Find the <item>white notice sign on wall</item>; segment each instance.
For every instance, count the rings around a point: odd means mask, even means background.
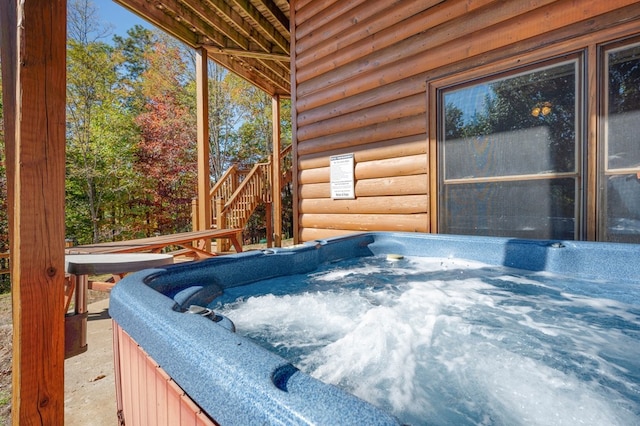
[[[331,199],[355,199],[354,174],[354,154],[330,156],[330,177]]]

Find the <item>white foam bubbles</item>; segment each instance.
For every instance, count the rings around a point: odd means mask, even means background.
[[[323,381],[341,386],[360,397],[390,411],[407,424],[637,424],[640,420],[640,378],[638,309],[613,300],[586,297],[557,289],[550,283],[554,280],[546,274],[541,281],[534,275],[521,276],[474,262],[453,259],[403,260],[388,267],[366,259],[351,269],[337,265],[306,277],[299,293],[276,296],[271,294],[251,296],[225,307],[223,313],[232,319],[240,332],[257,339],[267,346],[279,350],[301,369]]]

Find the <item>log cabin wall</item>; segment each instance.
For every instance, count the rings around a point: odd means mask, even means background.
[[[388,230],[422,232],[434,232],[431,214],[433,203],[429,193],[435,188],[432,174],[435,164],[429,156],[430,147],[427,85],[431,80],[501,60],[517,58],[521,53],[551,48],[558,43],[586,36],[595,31],[618,26],[636,20],[640,14],[637,2],[614,0],[607,1],[459,0],[440,1],[436,0],[291,0],[292,54],[292,90],[295,168],[298,241],[304,241],[362,230]],[[330,190],[330,156],[353,152],[355,161],[355,200],[332,200]]]

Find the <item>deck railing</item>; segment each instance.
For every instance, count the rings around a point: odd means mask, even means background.
[[[221,198],[224,200],[229,200],[236,191],[241,183],[250,172],[250,170],[240,169],[238,164],[233,164],[216,182],[210,191],[210,199],[215,200]],[[212,218],[217,218],[217,212],[215,209],[215,203],[212,203]]]
[[[230,227],[235,228],[244,228],[244,227],[258,205],[271,202],[271,158],[268,162],[256,164],[250,171],[239,169],[237,165],[231,166],[216,183],[210,191],[212,210],[212,222],[216,228],[221,229]],[[291,156],[292,146],[290,145],[281,151],[280,156],[283,173],[281,179],[281,186],[283,187],[292,180],[292,160]],[[194,230],[198,229],[198,200],[194,199],[192,203],[192,216]],[[218,241],[223,247],[218,247],[218,251],[224,251],[227,241]]]
[[[222,227],[242,228],[257,206],[262,203],[266,203],[270,202],[270,192],[271,180],[270,163],[258,163],[254,167],[242,182],[234,193],[226,203],[222,204],[222,199],[216,200],[217,208],[216,222]]]

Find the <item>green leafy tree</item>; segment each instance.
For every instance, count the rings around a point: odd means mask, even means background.
[[[155,37],[153,32],[139,25],[137,25],[127,31],[127,37],[122,37],[117,35],[113,37],[115,52],[119,65],[118,70],[123,93],[122,94],[123,100],[126,106],[132,113],[137,114],[142,112],[145,104],[145,97],[143,93],[142,82],[144,73],[149,69],[149,63],[147,59],[147,54],[153,46],[155,42]]]
[[[232,98],[227,78],[230,73],[222,67],[214,63],[210,63],[208,79],[209,85],[209,122],[211,162],[210,170],[214,182],[236,161],[234,153],[237,139],[236,128],[240,120],[238,109]]]
[[[251,165],[266,160],[271,151],[272,145],[272,99],[264,92],[234,74],[229,73],[225,79],[232,101],[237,107],[241,121],[238,127],[233,151],[234,161],[244,165]]]
[[[248,167],[256,163],[268,161],[273,152],[272,107],[272,98],[261,90],[235,75],[229,74],[225,79],[232,101],[236,105],[241,121],[237,129],[237,135],[233,152],[233,161]],[[292,187],[288,184],[281,192],[283,223],[283,235],[288,236],[292,235],[293,227]],[[247,233],[251,238],[253,242],[266,237],[266,213],[263,207],[258,207],[247,224]],[[281,144],[283,148],[291,144],[290,100],[281,101]],[[283,167],[291,167],[290,159],[285,159]]]
[[[66,216],[67,235],[76,237],[79,242],[96,242],[112,238],[122,231],[115,213],[115,207],[123,196],[129,194],[129,188],[133,183],[129,171],[132,163],[131,138],[135,136],[135,130],[132,126],[132,118],[122,101],[117,70],[118,62],[113,47],[99,40],[109,32],[101,27],[95,8],[90,1],[77,0],[69,3],[69,37],[67,47],[67,150]]]

